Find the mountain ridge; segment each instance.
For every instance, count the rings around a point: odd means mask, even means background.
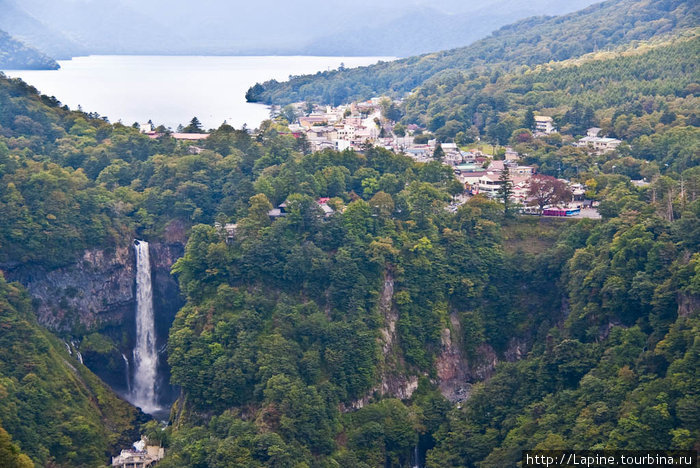
[[[436,52],[349,70],[338,70],[297,77],[285,82],[269,81],[252,86],[247,95],[248,101],[278,104],[309,100],[322,103],[339,104],[346,101],[359,100],[383,94],[400,97],[411,91],[429,78],[448,69],[481,71],[485,68],[506,70],[519,65],[531,65],[556,60],[562,60],[634,40],[644,40],[667,32],[697,25],[700,14],[700,7],[681,0],[610,0],[592,5],[580,11],[557,17],[531,17],[503,27],[484,38],[466,47]]]
[[[0,29],[0,70],[23,69],[59,69],[58,63],[50,57],[31,47],[26,45],[14,38],[4,31]]]

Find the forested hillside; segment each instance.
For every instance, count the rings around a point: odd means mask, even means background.
[[[552,116],[559,133],[570,143],[571,138],[584,135],[589,127],[600,127],[604,134],[630,142],[633,148],[632,156],[654,161],[659,165],[668,164],[686,168],[694,157],[691,150],[682,158],[673,157],[665,152],[650,151],[648,145],[670,129],[677,133],[680,127],[697,126],[700,103],[697,85],[700,80],[700,72],[697,65],[700,58],[700,40],[696,29],[655,41],[638,43],[609,53],[590,54],[580,58],[531,68],[525,67],[515,72],[495,75],[446,72],[428,80],[405,100],[403,122],[423,125],[441,140],[467,144],[480,136],[499,144],[522,143],[530,138],[525,134],[535,129],[529,121],[535,112]],[[577,165],[591,164],[583,152],[575,157]],[[513,141],[514,134],[520,135]]]
[[[308,142],[290,135],[282,115],[251,133],[223,125],[197,144],[175,141],[163,127],[155,140],[129,127],[69,109],[22,82],[0,77],[0,270],[11,271],[21,265],[50,270],[72,263],[91,248],[111,249],[137,238],[155,242],[173,235],[188,239],[185,255],[172,268],[186,301],[171,329],[167,351],[173,383],[182,389],[166,431],[153,422],[140,428],[168,449],[161,467],[409,467],[515,467],[524,448],[700,449],[699,313],[700,309],[700,144],[696,32],[686,27],[698,21],[694,2],[618,0],[558,19],[536,19],[506,29],[472,48],[428,56],[353,73],[392,69],[377,83],[359,81],[342,99],[371,88],[403,90],[422,84],[403,104],[404,122],[419,122],[442,141],[509,143],[541,173],[560,176],[585,185],[587,198],[599,202],[600,220],[507,215],[500,202],[475,195],[453,212],[444,208],[465,188],[439,160],[424,164],[380,148],[308,153]],[[0,277],[0,453],[19,465],[99,466],[140,427],[136,411],[117,398],[66,350],[65,344],[38,325],[26,290]],[[569,144],[593,124],[626,141],[615,150],[598,156]],[[85,339],[95,353],[117,347],[116,339],[76,325],[66,333]],[[531,130],[534,111],[552,115],[561,132],[535,138]],[[438,59],[479,67],[436,73]],[[393,82],[411,63],[425,71]],[[268,213],[284,202],[285,215],[273,220]],[[344,73],[323,74],[329,86]],[[481,68],[487,59],[501,70]]]
[[[574,13],[558,17],[534,17],[503,27],[488,37],[466,47],[407,58],[354,69],[330,71],[295,77],[286,82],[270,81],[251,87],[246,96],[249,101],[279,104],[308,100],[336,105],[349,101],[366,99],[382,94],[401,97],[437,74],[450,70],[473,72],[509,71],[521,65],[531,66],[552,61],[559,61],[638,40],[646,40],[658,35],[698,25],[700,10],[696,2],[681,0],[609,0]]]
[[[45,55],[37,50],[18,41],[5,32],[0,29],[0,70],[23,69],[56,69],[60,67],[55,60]]]
[[[140,423],[145,422],[144,415],[139,416],[136,409],[118,398],[93,374],[75,358],[74,351],[70,356],[65,345],[37,324],[32,311],[30,298],[25,289],[16,283],[8,284],[0,274],[0,397],[0,465],[12,467],[34,466],[26,457],[43,466],[99,466],[115,449],[128,444],[137,436]],[[12,446],[6,430],[25,455]],[[16,460],[9,458],[11,452]]]

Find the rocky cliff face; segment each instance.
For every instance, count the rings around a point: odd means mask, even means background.
[[[8,271],[7,275],[9,279],[24,284],[31,294],[39,322],[53,331],[61,333],[73,333],[100,329],[111,324],[124,323],[129,312],[133,311],[135,266],[134,253],[130,245],[126,245],[110,250],[87,249],[79,260],[73,264],[54,270],[46,270],[40,267],[27,266]]]
[[[478,344],[471,358],[465,355],[462,339],[462,328],[458,314],[451,313],[449,326],[442,331],[441,342],[441,351],[435,362],[436,377],[435,381],[444,397],[453,402],[463,401],[468,398],[472,384],[491,378],[499,361],[499,357],[492,347],[486,343]],[[384,326],[381,330],[380,342],[382,351],[382,370],[379,383],[363,398],[350,403],[344,410],[361,408],[370,401],[372,395],[376,394],[405,399],[409,399],[418,385],[418,376],[405,373],[406,367],[397,340],[396,324],[399,317],[396,309],[393,304],[394,280],[391,272],[387,270],[379,305],[379,310],[384,319]],[[529,346],[527,338],[512,338],[503,356],[506,361],[519,360],[527,354]]]
[[[5,272],[8,280],[21,282],[30,291],[40,323],[55,332],[78,335],[115,326],[121,326],[132,321],[135,308],[135,256],[133,247],[130,243],[109,250],[97,249],[86,250],[79,260],[70,265],[53,270],[46,270],[40,267],[24,266]],[[169,272],[172,265],[184,252],[184,246],[179,243],[151,243],[151,250],[156,310],[166,314],[163,318],[165,322],[171,322],[175,312],[182,304],[175,279],[171,277]]]
[[[125,244],[111,249],[88,249],[75,263],[50,271],[39,267],[23,266],[5,271],[8,280],[21,282],[30,292],[39,323],[58,334],[70,338],[76,349],[81,351],[86,365],[117,392],[124,394],[128,393],[129,372],[133,370],[132,350],[134,345],[136,300],[135,293],[136,262],[134,249],[130,239]],[[150,248],[157,346],[161,352],[158,371],[160,388],[164,401],[172,402],[174,390],[167,384],[169,372],[165,350],[169,329],[176,313],[184,303],[176,280],[170,274],[170,270],[175,261],[184,254],[184,241],[152,242]]]
[[[492,375],[499,360],[496,353],[490,345],[483,343],[477,346],[473,358],[469,359],[465,356],[464,349],[461,339],[461,323],[457,314],[453,312],[450,316],[450,327],[443,329],[441,337],[442,350],[435,363],[440,391],[450,402],[458,402],[468,398],[473,383],[487,379]]]

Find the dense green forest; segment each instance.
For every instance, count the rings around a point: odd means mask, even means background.
[[[597,126],[606,134],[635,143],[648,140],[651,134],[660,134],[685,125],[697,125],[698,93],[696,86],[700,78],[697,64],[700,57],[700,40],[696,29],[683,33],[619,49],[614,52],[590,54],[581,58],[533,67],[523,67],[513,73],[492,75],[460,72],[444,73],[427,81],[405,101],[403,121],[407,123],[417,123],[427,128],[443,141],[452,140],[464,145],[479,135],[484,135],[498,144],[508,144],[515,131],[522,138],[521,132],[533,130],[532,124],[527,122],[528,115],[537,112],[552,116],[560,133],[568,138],[585,135],[587,128]],[[659,155],[657,163],[689,163]]]
[[[64,344],[36,323],[31,306],[31,300],[25,289],[16,283],[8,284],[0,273],[0,409],[0,466],[17,467],[34,466],[27,457],[41,466],[99,466],[116,447],[128,445],[138,434],[138,427],[148,419],[129,404],[118,398],[93,374],[68,353]],[[20,447],[23,455],[10,439],[9,434]]]
[[[10,270],[20,265],[49,269],[73,263],[88,247],[111,248],[137,237],[158,241],[179,228],[189,240],[184,255],[173,268],[186,301],[170,331],[168,356],[173,382],[182,392],[164,432],[153,420],[139,429],[168,448],[162,467],[408,467],[417,462],[429,467],[515,467],[523,448],[700,448],[699,341],[700,279],[700,144],[697,59],[696,6],[691,2],[606,2],[563,18],[529,20],[502,30],[478,45],[453,52],[468,65],[450,65],[447,52],[369,68],[395,67],[382,78],[398,91],[416,88],[402,108],[404,122],[419,122],[441,139],[467,144],[476,139],[514,146],[540,172],[586,184],[586,197],[599,202],[600,220],[505,216],[502,204],[476,195],[454,213],[444,208],[463,189],[449,168],[436,161],[425,164],[379,148],[309,153],[304,140],[287,135],[285,118],[265,122],[253,133],[222,125],[195,149],[167,134],[156,140],[96,115],[73,111],[21,81],[0,78],[0,269]],[[116,449],[130,445],[143,419],[65,351],[65,345],[36,322],[27,291],[0,278],[0,458],[11,466],[101,466]],[[597,157],[569,144],[593,124],[626,141],[617,150]],[[529,122],[535,110],[553,116],[561,133],[535,139]],[[267,211],[286,201],[286,216],[272,221]],[[455,396],[448,371],[457,369],[462,393]],[[316,200],[326,196],[335,213],[325,217]],[[438,60],[455,69],[435,75]],[[615,50],[588,54],[597,47]],[[236,223],[232,234],[221,226]]]
[[[0,30],[0,70],[21,69],[58,69],[59,67],[55,60],[47,56],[35,49],[20,42],[12,37],[4,31]]]
[[[245,97],[251,101],[272,104],[284,104],[301,101],[310,101],[335,105],[350,101],[367,99],[382,94],[394,97],[402,97],[438,74],[451,71],[501,73],[524,65],[530,66],[577,57],[587,53],[610,48],[633,41],[646,40],[658,35],[697,26],[700,11],[696,2],[681,0],[608,0],[577,12],[557,17],[533,17],[501,28],[488,37],[466,47],[412,57],[391,62],[382,62],[373,66],[323,72],[312,75],[298,76],[284,82],[273,80],[252,86]]]

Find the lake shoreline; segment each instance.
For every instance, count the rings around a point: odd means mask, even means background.
[[[263,104],[245,102],[245,92],[253,84],[271,79],[285,81],[291,76],[335,69],[342,65],[349,68],[368,65],[384,60],[393,60],[393,57],[276,56],[122,55],[89,55],[59,61],[60,70],[2,70],[7,77],[20,78],[47,96],[53,96],[70,108],[104,116],[112,123],[120,122],[126,125],[151,121],[156,125],[163,125],[175,130],[179,124],[186,125],[195,115],[206,128],[217,128],[225,122],[237,128],[256,128],[269,117],[270,107]]]

